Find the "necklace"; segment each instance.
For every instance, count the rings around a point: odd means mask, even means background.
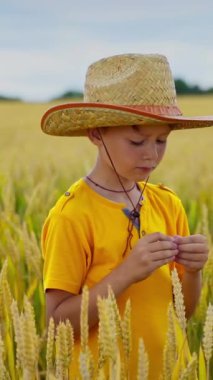
[[[99,136],[102,142],[105,149],[107,155],[117,177],[119,182],[120,182],[121,186],[123,189],[122,193],[123,192],[124,192],[132,205],[133,208],[130,214],[130,221],[131,219],[133,220],[137,218],[139,218],[140,214],[138,210],[139,204],[140,206],[140,201],[143,200],[143,194],[147,184],[149,177],[147,177],[143,188],[141,191],[137,204],[135,206],[134,204],[128,193],[128,191],[126,191],[118,173],[113,162],[106,145],[104,141],[101,133],[99,129]],[[132,189],[128,190],[131,191],[131,190]],[[131,232],[130,233],[131,235]]]
[[[93,181],[90,177],[87,176],[86,178],[95,185],[99,187],[108,191],[114,192],[125,193],[131,204],[133,208],[130,213],[128,225],[127,229],[128,233],[126,244],[125,248],[122,254],[123,258],[124,257],[128,248],[132,249],[131,240],[132,242],[134,221],[140,217],[140,211],[141,202],[143,199],[143,194],[149,179],[149,177],[146,178],[145,183],[143,188],[140,192],[140,195],[137,204],[135,205],[132,200],[129,194],[128,193],[135,188],[136,184],[135,182],[134,186],[130,189],[126,190],[116,169],[103,138],[101,133],[99,129],[99,136],[102,142],[105,149],[107,155],[117,177],[123,190],[124,191],[119,191],[108,189],[107,189]]]
[[[127,189],[119,190],[114,190],[106,188],[92,180],[89,176],[86,176],[87,181],[88,180],[96,186],[107,191],[117,193],[126,193],[130,192],[136,187],[136,183],[134,183],[134,184],[130,189],[126,190]]]

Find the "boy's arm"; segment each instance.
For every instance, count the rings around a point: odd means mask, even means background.
[[[46,298],[47,320],[51,317],[53,317],[56,323],[62,320],[70,319],[73,328],[75,333],[75,336],[79,336],[80,332],[80,317],[82,294],[76,295],[72,294],[66,291],[55,289],[47,289],[46,294]],[[120,265],[101,281],[96,285],[89,290],[89,308],[88,313],[89,327],[91,328],[97,324],[98,320],[97,300],[98,296],[104,297],[107,296],[109,284],[112,288],[116,297],[124,290],[129,286],[128,276],[126,276],[125,265]]]
[[[192,315],[198,303],[201,291],[202,283],[202,273],[200,269],[199,271],[193,272],[185,272],[182,279],[182,288],[183,292],[186,311],[186,318],[189,319]]]
[[[156,269],[167,263],[174,261],[175,256],[178,252],[176,243],[174,243],[172,238],[160,233],[153,233],[139,240],[138,242],[124,261],[107,276],[100,281],[100,282],[90,289],[89,294],[89,327],[91,328],[96,325],[98,321],[97,300],[98,295],[102,297],[107,296],[108,290],[108,286],[110,285],[116,297],[117,297],[127,288],[132,284],[137,282],[146,278]],[[80,326],[81,294],[74,295],[62,290],[52,289],[46,289],[46,296],[47,318],[53,317],[57,324],[61,320],[70,319],[76,336],[80,335]]]
[[[198,234],[196,235],[191,235],[186,237],[176,236],[172,239],[177,243],[178,247],[178,254],[175,259],[176,262],[182,264],[185,268],[185,270],[182,281],[183,293],[185,302],[186,312],[186,317],[189,318],[193,313],[199,300],[202,284],[202,270],[208,258],[208,242],[206,237],[202,235]]]

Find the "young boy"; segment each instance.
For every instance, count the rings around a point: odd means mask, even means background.
[[[148,183],[149,176],[162,160],[170,132],[174,129],[213,126],[213,117],[187,118],[182,116],[177,106],[174,83],[167,60],[163,55],[153,55],[126,54],[115,56],[100,60],[89,67],[86,79],[84,102],[60,105],[52,108],[45,113],[42,120],[42,128],[45,133],[54,135],[79,136],[86,135],[97,148],[97,161],[89,174],[75,183],[59,200],[50,212],[43,229],[42,243],[44,260],[44,285],[46,293],[47,318],[53,317],[56,322],[69,318],[73,326],[76,340],[79,335],[81,298],[82,287],[86,285],[90,288],[89,309],[90,345],[95,353],[98,317],[97,310],[97,296],[107,296],[108,284],[112,287],[122,314],[127,298],[131,299],[132,313],[133,352],[130,367],[130,379],[136,379],[137,363],[138,337],[142,337],[149,355],[150,371],[150,379],[157,380],[162,370],[163,352],[167,329],[167,308],[172,299],[172,290],[170,272],[171,265],[177,265],[181,277],[187,317],[191,316],[198,301],[201,287],[201,271],[208,257],[207,239],[201,235],[189,235],[187,220],[181,201],[173,192],[166,188]]]

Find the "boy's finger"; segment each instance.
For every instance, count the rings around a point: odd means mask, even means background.
[[[183,237],[179,236],[173,236],[172,240],[178,244],[184,244],[197,243],[201,243],[206,242],[206,237],[202,235],[196,234],[198,235],[192,235]]]
[[[144,241],[145,240],[149,243],[151,243],[159,241],[172,241],[172,237],[165,235],[159,232],[155,232],[157,233],[154,233],[147,235],[142,239]]]
[[[204,252],[204,253],[208,251],[208,248],[202,243],[196,243],[198,244],[192,243],[188,243],[187,245],[183,243],[184,244],[178,244],[178,248],[180,253],[182,252],[191,253],[200,253]]]
[[[177,260],[178,259],[194,262],[201,262],[205,261],[208,257],[208,255],[204,253],[196,253],[195,255],[187,253],[183,252],[185,253],[181,253],[176,256]]]
[[[157,252],[167,250],[176,250],[178,247],[178,245],[170,240],[169,242],[168,240],[160,241],[159,240],[156,242],[152,242],[154,243],[150,244],[150,252]]]
[[[153,261],[157,261],[168,260],[170,261],[172,259],[174,260],[178,253],[178,250],[165,250],[167,251],[163,251],[155,252],[152,256]]]

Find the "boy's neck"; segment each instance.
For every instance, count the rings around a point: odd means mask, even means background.
[[[114,173],[114,169],[108,166],[107,165],[103,167],[98,160],[92,170],[87,176],[90,178],[99,185],[108,189],[112,191],[123,191],[123,188],[115,172]],[[123,185],[126,190],[132,189],[135,183],[133,180],[129,180],[125,178],[121,177],[120,178],[120,179]]]
[[[97,193],[107,199],[114,202],[119,203],[125,204],[125,207],[132,211],[133,207],[126,194],[124,193],[126,192],[118,193],[117,193],[110,191],[105,190],[99,187],[92,183],[85,177],[84,179],[87,184]],[[134,205],[136,205],[138,201],[140,195],[140,191],[137,185],[134,188],[129,194]]]
[[[110,173],[102,170],[100,171],[98,167],[95,166],[91,172],[85,178],[86,183],[96,192],[102,196],[114,202],[119,203],[124,203],[129,210],[132,210],[132,205],[117,178],[115,173]],[[130,190],[128,194],[132,201],[135,206],[138,201],[140,194],[140,190],[138,186],[132,181],[126,181],[122,177],[121,179],[124,187],[128,192],[129,188]],[[88,180],[92,178],[92,181]],[[116,191],[122,191],[119,193]]]

